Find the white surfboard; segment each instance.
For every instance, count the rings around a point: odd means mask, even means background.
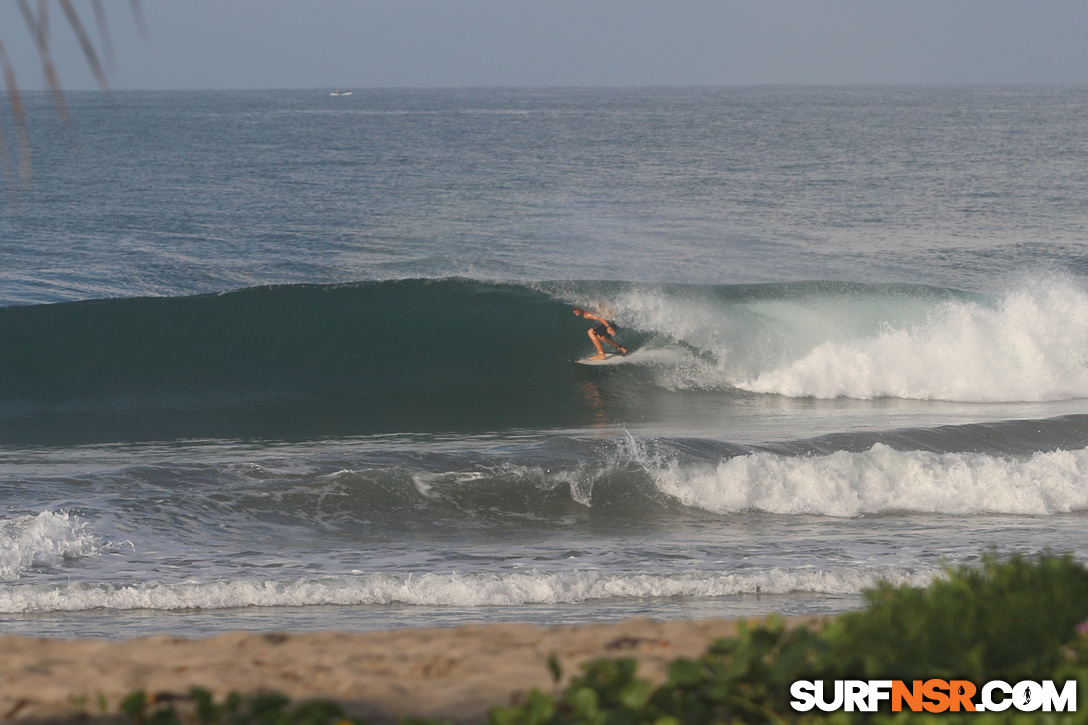
[[[577,360],[574,362],[585,365],[607,365],[616,364],[625,361],[629,355],[628,356],[624,356],[617,353],[607,353],[603,359],[596,359],[589,357]]]

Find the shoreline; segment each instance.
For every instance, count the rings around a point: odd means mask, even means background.
[[[103,697],[109,713],[116,713],[121,699],[135,690],[144,690],[149,697],[185,695],[193,685],[207,688],[219,699],[233,690],[243,694],[274,690],[296,700],[333,699],[350,714],[365,717],[376,725],[412,716],[468,723],[484,722],[489,708],[518,701],[535,688],[548,693],[559,690],[579,669],[580,663],[599,658],[633,657],[639,661],[639,676],[656,681],[663,679],[669,662],[678,657],[698,657],[713,639],[734,634],[740,618],[725,619],[671,620],[630,619],[618,623],[574,625],[483,624],[441,628],[410,628],[373,632],[231,633],[197,640],[161,635],[123,640],[55,639],[0,635],[0,722],[35,723],[76,723],[100,716]],[[552,681],[547,662],[554,654],[564,673],[558,686]],[[788,626],[825,623],[828,617],[787,618]],[[742,620],[759,623],[763,617]]]

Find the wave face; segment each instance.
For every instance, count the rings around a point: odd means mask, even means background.
[[[1043,402],[1088,397],[1088,294],[1070,280],[1049,276],[988,297],[929,287],[827,283],[727,286],[585,282],[518,285],[451,279],[249,288],[231,293],[181,298],[132,298],[0,309],[0,332],[6,344],[0,363],[0,443],[57,443],[194,438],[295,438],[399,432],[473,432],[514,428],[574,427],[652,418],[669,409],[684,416],[685,391],[715,392],[711,407],[756,394],[793,398],[890,398],[968,402]],[[570,314],[571,303],[594,307],[621,321],[624,342],[639,349],[625,365],[604,370],[570,364],[590,351],[585,322]]]
[[[0,442],[67,442],[198,437],[295,437],[411,430],[467,430],[526,425],[573,425],[583,420],[571,376],[569,360],[579,355],[584,334],[567,308],[544,294],[514,286],[447,280],[253,288],[225,294],[180,298],[139,298],[0,309],[0,333],[6,344],[0,366]]]

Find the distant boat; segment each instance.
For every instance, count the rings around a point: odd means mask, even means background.
[[[352,91],[348,90],[348,91],[337,90],[330,93],[331,96],[348,96],[352,95]]]

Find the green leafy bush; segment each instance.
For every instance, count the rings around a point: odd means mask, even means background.
[[[878,722],[990,725],[994,723],[1088,723],[1088,706],[1080,713],[945,713],[940,715],[907,713],[795,713],[790,706],[790,686],[797,680],[875,679],[884,680],[968,679],[978,683],[992,679],[1078,681],[1078,703],[1085,703],[1088,667],[1088,571],[1070,558],[1045,555],[1033,559],[985,557],[982,567],[949,569],[946,577],[924,589],[883,584],[866,594],[867,609],[840,616],[823,630],[789,629],[775,616],[756,627],[739,626],[737,636],[714,641],[700,658],[673,661],[666,681],[655,688],[636,677],[634,661],[591,661],[555,702],[536,693],[519,707],[492,709],[491,725],[711,725],[715,723]]]
[[[982,568],[960,567],[924,589],[882,583],[865,594],[868,606],[862,611],[841,615],[826,633],[837,673],[843,677],[904,679],[957,677],[976,681],[1038,679],[1040,673],[1052,671],[1062,661],[1062,645],[1072,640],[1076,625],[1088,618],[1088,571],[1069,556],[1014,557],[1003,562],[992,555],[985,557]]]

